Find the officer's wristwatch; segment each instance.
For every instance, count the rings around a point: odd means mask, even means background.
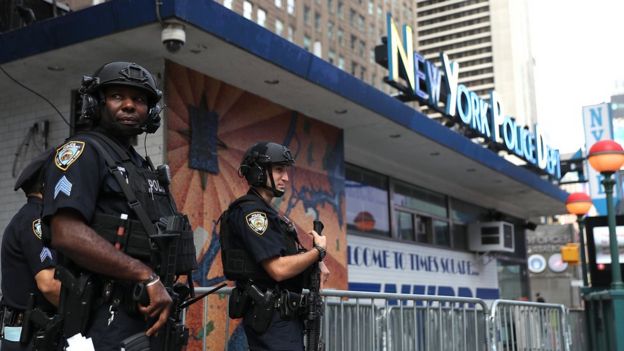
[[[326,254],[326,250],[323,248],[317,245],[314,245],[314,247],[319,253],[319,261],[321,261],[325,258]]]

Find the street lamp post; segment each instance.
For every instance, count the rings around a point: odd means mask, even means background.
[[[619,259],[619,252],[616,232],[615,213],[613,206],[613,188],[615,181],[611,176],[618,171],[624,163],[624,149],[617,143],[611,140],[603,140],[596,143],[589,149],[588,160],[592,168],[603,175],[602,183],[605,189],[608,220],[612,278],[611,288],[614,290],[624,290],[624,284],[622,281]]]
[[[590,196],[582,192],[576,192],[569,195],[566,201],[566,208],[569,213],[576,215],[579,231],[580,243],[581,259],[582,279],[584,288],[588,286],[587,264],[586,257],[585,248],[584,221],[584,217],[589,211],[593,205]]]

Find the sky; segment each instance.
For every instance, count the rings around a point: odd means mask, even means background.
[[[582,107],[608,101],[615,91],[616,81],[624,81],[624,4],[624,0],[528,0],[532,47],[535,60],[535,73],[538,117],[538,122],[545,133],[549,144],[565,153],[573,152],[584,146],[584,138],[582,122]]]

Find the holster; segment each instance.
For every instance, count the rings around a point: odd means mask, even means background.
[[[275,308],[275,297],[273,290],[269,289],[263,294],[260,289],[253,284],[249,284],[246,290],[248,294],[253,301],[253,308],[251,314],[251,318],[250,325],[257,334],[263,334],[270,326]]]
[[[59,309],[59,313],[63,320],[63,337],[68,338],[78,333],[85,333],[91,312],[95,294],[94,280],[92,274],[88,273],[80,273],[78,277],[74,276],[70,271],[61,265],[57,265],[55,272],[55,279],[61,281],[61,288]]]
[[[29,298],[28,307],[24,313],[24,317],[22,325],[22,332],[20,336],[20,343],[27,346],[33,338],[33,351],[49,351],[58,350],[58,345],[60,340],[60,336],[62,324],[61,316],[57,314],[51,317],[45,312],[34,306],[34,294],[31,293]]]
[[[243,288],[235,287],[232,291],[229,301],[228,311],[229,317],[233,319],[242,318],[249,307],[251,300],[249,296]]]

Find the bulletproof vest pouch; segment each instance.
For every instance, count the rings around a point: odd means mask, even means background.
[[[178,237],[177,252],[176,267],[175,269],[177,274],[187,273],[193,270],[197,269],[196,249],[194,244],[193,231],[189,230],[181,231],[179,239]]]
[[[92,221],[91,226],[99,235],[112,244],[119,244],[121,248],[124,252],[132,257],[144,260],[149,260],[151,251],[149,239],[148,235],[140,222],[136,220],[121,220],[118,216],[108,215],[100,213],[96,213]],[[117,234],[120,226],[124,226],[124,235],[121,236]]]
[[[251,303],[249,295],[246,292],[244,288],[239,287],[235,287],[232,291],[231,295],[229,299],[228,309],[228,313],[229,317],[233,319],[242,318],[249,307],[250,303]]]

